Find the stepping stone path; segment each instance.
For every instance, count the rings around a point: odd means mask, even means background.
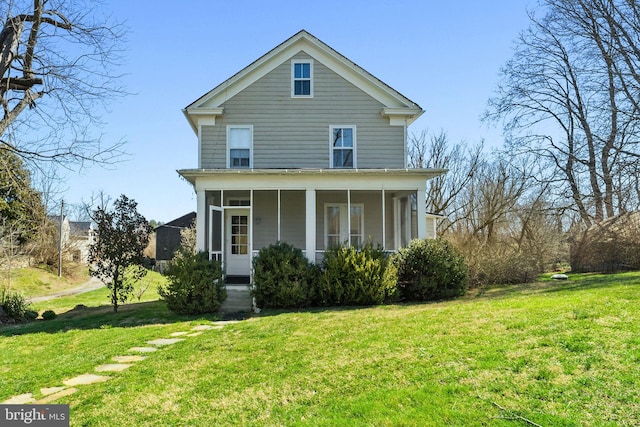
[[[101,372],[119,372],[124,370],[134,365],[130,364],[118,363],[116,364],[108,364],[97,366],[94,371]]]
[[[65,389],[65,387],[53,387],[49,388],[41,388],[40,391],[43,396],[46,396],[57,393]]]
[[[147,342],[147,344],[158,346],[162,346],[174,344],[181,341],[184,341],[184,339],[176,338],[170,338],[166,339],[158,339],[150,341]]]
[[[67,386],[83,385],[106,381],[110,379],[110,377],[93,374],[85,374],[66,380],[62,382]]]
[[[41,404],[49,403],[58,399],[59,398],[70,395],[76,392],[78,390],[75,388],[68,388],[66,389],[62,388],[64,389],[56,393],[51,394],[37,401],[36,403]]]
[[[132,347],[132,348],[128,350],[131,352],[136,352],[147,353],[154,352],[158,350],[158,348],[154,347]]]
[[[132,355],[134,356],[116,356],[112,357],[112,360],[121,363],[129,363],[141,361],[147,358],[144,356],[136,355]]]
[[[18,395],[10,398],[10,399],[4,401],[3,404],[23,404],[32,403],[36,401],[33,397],[32,393],[26,393],[24,394]]]
[[[14,396],[0,403],[5,404],[27,404],[31,403],[40,404],[48,403],[77,392],[76,385],[87,385],[107,381],[112,377],[106,375],[90,374],[84,374],[63,381],[64,386],[49,387],[40,389],[41,400],[37,400],[32,393],[27,393]],[[212,324],[214,325],[203,324],[192,327],[190,331],[182,331],[171,333],[170,336],[175,338],[164,338],[152,340],[147,342],[147,346],[137,347],[133,347],[128,350],[129,353],[153,353],[162,347],[166,347],[186,339],[174,337],[192,337],[200,335],[205,331],[212,330],[219,330],[230,324],[238,323],[240,321],[219,321]],[[148,357],[137,354],[129,355],[115,356],[111,359],[116,363],[104,364],[93,368],[97,372],[103,373],[114,372],[119,372],[131,367],[134,363],[144,361]]]

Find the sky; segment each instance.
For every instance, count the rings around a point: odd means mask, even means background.
[[[501,131],[481,122],[480,118],[499,81],[499,70],[512,55],[514,40],[528,25],[527,10],[535,6],[535,0],[364,0],[318,1],[306,3],[298,1],[188,0],[177,1],[110,0],[104,6],[128,27],[125,58],[121,70],[125,75],[122,82],[130,95],[110,104],[110,112],[102,118],[106,125],[100,130],[106,143],[126,140],[127,160],[106,168],[94,166],[67,173],[64,200],[68,203],[79,203],[100,192],[115,198],[122,194],[137,201],[139,211],[149,220],[168,222],[196,209],[196,197],[192,187],[175,170],[197,167],[197,137],[181,112],[186,106],[303,28],[422,107],[426,112],[408,128],[410,133],[445,131],[452,143],[463,142],[474,144],[484,139],[488,146],[499,147],[502,143]]]

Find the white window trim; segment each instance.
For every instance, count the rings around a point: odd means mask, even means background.
[[[230,152],[231,148],[229,142],[229,135],[231,129],[249,129],[250,131],[251,141],[249,151],[249,167],[240,169],[253,169],[253,125],[227,125],[226,134],[226,168],[229,169],[231,168],[230,161]]]
[[[353,155],[353,166],[350,168],[335,168],[338,169],[357,169],[357,132],[356,125],[331,125],[329,131],[329,145],[330,153],[329,160],[330,164],[329,167],[333,169],[334,168],[333,153],[334,149],[333,144],[333,137],[334,129],[342,129],[349,128],[353,130],[353,145],[352,149]]]
[[[291,98],[314,98],[314,63],[312,59],[299,59],[297,60],[291,60]],[[310,64],[310,95],[295,95],[295,64]]]
[[[351,246],[350,213],[350,208],[358,207],[361,208],[361,217],[360,221],[361,235],[361,242],[364,243],[365,230],[364,207],[364,203],[325,203],[323,215],[324,219],[324,228],[323,232],[324,236],[324,246],[325,250],[329,249],[328,238],[328,222],[327,209],[331,207],[338,207],[340,211],[340,245],[344,244],[346,240],[348,246]],[[346,229],[346,238],[344,238],[343,233]]]

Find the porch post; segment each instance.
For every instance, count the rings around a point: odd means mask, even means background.
[[[416,215],[418,238],[423,239],[427,238],[426,219],[426,187],[424,188],[419,188],[417,191],[417,210]]]
[[[381,191],[382,207],[382,216],[381,214],[382,222],[382,247],[383,251],[386,250],[386,219],[385,198],[385,190],[383,187]]]
[[[347,247],[351,248],[351,190],[347,188],[347,240]]]
[[[196,228],[196,249],[198,252],[205,251],[206,247],[206,237],[205,233],[206,227],[206,194],[204,190],[197,190],[197,205]]]
[[[306,220],[306,241],[305,245],[306,249],[306,256],[308,260],[314,263],[316,262],[316,190],[307,188],[306,191],[306,206],[305,210]]]
[[[277,194],[277,213],[278,217],[277,222],[277,241],[280,242],[281,240],[281,189],[278,189]]]

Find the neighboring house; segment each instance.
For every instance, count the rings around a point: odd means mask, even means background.
[[[196,212],[192,212],[181,217],[159,226],[155,228],[156,238],[155,242],[156,244],[155,252],[156,264],[161,268],[167,262],[173,259],[176,251],[180,246],[181,242],[181,231],[186,228],[191,227],[196,218]]]
[[[69,230],[70,228],[68,246],[73,260],[78,262],[87,263],[89,256],[89,248],[95,241],[95,231],[91,222],[81,222],[69,221]]]
[[[412,239],[428,237],[425,204],[426,181],[447,171],[440,169],[410,169],[407,165],[407,127],[423,113],[420,106],[396,91],[306,31],[300,31],[186,107],[183,112],[198,138],[198,163],[196,168],[179,170],[180,174],[193,185],[197,195],[197,249],[209,252],[212,258],[222,260],[227,276],[250,277],[252,257],[262,248],[278,241],[285,241],[301,249],[312,262],[320,262],[327,248],[338,244],[361,245],[369,241],[391,252],[405,245]]]
[[[91,222],[87,222],[69,221],[67,216],[62,216],[62,238],[63,254],[65,254],[65,259],[83,263],[88,263],[89,249],[90,245],[94,243],[95,239],[95,231]],[[52,224],[55,226],[56,230],[60,230],[60,215],[48,217]],[[59,239],[59,233],[55,236]]]
[[[437,239],[437,226],[439,221],[445,219],[445,216],[437,214],[430,213],[426,213],[426,237],[430,239]]]

